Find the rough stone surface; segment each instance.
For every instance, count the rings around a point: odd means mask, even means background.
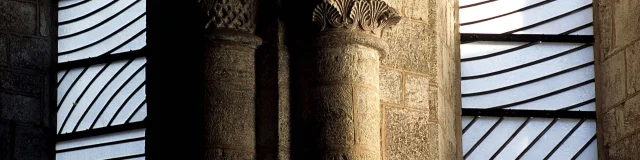
[[[413,19],[418,20],[428,20],[429,12],[430,8],[429,4],[427,0],[404,0],[404,4],[403,4],[405,11],[406,16]]]
[[[429,81],[426,76],[421,76],[417,75],[407,74],[406,79],[405,85],[406,89],[405,94],[407,106],[408,107],[424,110],[428,110],[429,108]]]
[[[385,112],[386,116],[386,152],[386,158],[390,160],[416,159],[414,160],[423,159],[438,159],[438,140],[440,139],[438,135],[438,125],[429,123],[427,115],[421,112],[416,112],[402,109],[386,108]]]
[[[39,76],[33,75],[24,74],[11,72],[4,72],[0,71],[0,79],[3,83],[0,84],[0,87],[10,90],[24,93],[35,94],[41,93],[41,91],[43,88],[43,84],[42,80],[43,78]]]
[[[615,105],[623,100],[626,96],[625,67],[625,54],[616,54],[606,61],[601,64],[601,68],[602,70],[601,74],[604,79],[601,84],[603,88],[607,88],[603,92],[602,97],[603,111],[607,111]]]
[[[594,9],[594,15],[597,16],[597,23],[594,23],[595,26],[594,31],[594,36],[600,36],[596,39],[600,41],[599,52],[600,54],[599,59],[604,60],[606,56],[610,55],[613,52],[609,52],[613,49],[613,7],[614,3],[609,0],[601,0],[596,4],[597,8]]]
[[[54,108],[49,102],[50,97],[56,97],[51,95],[50,88],[56,88],[44,82],[54,77],[48,74],[52,68],[50,62],[52,53],[50,49],[52,37],[45,35],[40,35],[38,29],[49,30],[48,26],[53,26],[50,21],[40,21],[37,17],[52,17],[50,10],[38,10],[38,8],[52,8],[51,3],[43,1],[29,0],[25,1],[9,0],[0,0],[0,160],[25,159],[34,160],[55,158],[51,154],[53,150],[52,139],[54,129],[48,126],[55,126],[55,121],[51,121],[55,112],[49,112]]]
[[[638,26],[638,22],[640,22],[640,17],[636,15],[640,15],[640,10],[638,10],[640,3],[634,0],[619,0],[615,2],[613,15],[616,15],[612,18],[614,19],[615,43],[615,47],[620,47],[626,45],[635,41],[639,37],[640,33],[640,26]]]
[[[618,116],[622,117],[618,123],[620,131],[619,133],[623,135],[627,135],[634,132],[639,129],[640,129],[640,123],[636,123],[640,121],[640,96],[634,96],[624,103],[623,108],[619,108],[620,112],[617,112]]]
[[[49,58],[51,58],[50,53],[50,46],[47,40],[30,38],[18,36],[14,36],[10,38],[11,42],[9,47],[10,59],[11,65],[14,66],[27,69],[41,70],[45,70],[50,64]]]
[[[7,31],[27,34],[31,34],[35,33],[36,28],[37,24],[36,13],[37,13],[35,4],[16,1],[0,1],[0,22],[4,22],[0,24],[0,30],[4,30]]]
[[[42,117],[42,108],[40,99],[18,95],[4,94],[0,93],[0,111],[2,119],[14,120],[22,122],[29,123],[35,125],[39,125],[41,121]]]
[[[630,95],[640,91],[640,73],[640,64],[640,43],[635,43],[633,46],[626,50],[626,72],[625,77],[626,75],[627,90],[627,94]]]
[[[402,104],[402,73],[398,71],[387,69],[381,69],[380,72],[381,101],[387,103],[398,104],[398,105]]]
[[[386,32],[382,37],[384,39],[389,43],[389,52],[382,56],[381,65],[401,69],[415,71],[422,73],[426,73],[428,69],[427,56],[428,50],[428,46],[433,44],[428,43],[429,32],[426,24],[424,23],[402,19],[399,24]]]

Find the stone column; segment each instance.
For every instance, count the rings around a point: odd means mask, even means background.
[[[318,5],[313,12],[313,21],[319,24],[320,31],[317,35],[311,55],[310,69],[309,108],[309,127],[312,135],[305,135],[311,144],[308,144],[308,159],[364,159],[369,160],[382,159],[381,144],[381,121],[379,73],[379,63],[380,57],[387,49],[387,45],[380,37],[382,30],[391,25],[395,25],[400,19],[394,10],[381,0],[362,1],[354,0],[330,0]]]
[[[208,18],[205,25],[205,38],[204,79],[204,95],[205,159],[255,159],[255,58],[255,50],[261,43],[261,39],[253,34],[255,30],[255,17],[257,1],[251,0],[200,0],[202,7],[206,13]]]

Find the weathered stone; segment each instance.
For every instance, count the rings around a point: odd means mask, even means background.
[[[427,115],[421,112],[416,112],[403,109],[386,108],[385,112],[386,116],[385,122],[386,126],[384,126],[386,130],[386,159],[390,160],[419,159],[438,159],[439,150],[438,145],[439,138],[438,133],[438,124],[429,124]]]
[[[402,73],[398,71],[387,69],[381,69],[380,72],[380,83],[381,101],[386,103],[399,104],[397,105],[402,104]]]
[[[255,138],[255,122],[254,93],[249,91],[206,91],[204,96],[211,97],[204,101],[206,106],[205,111],[205,134],[210,136],[206,136],[206,144],[217,145],[231,145],[244,147],[247,150],[251,150],[254,148]]]
[[[381,65],[399,69],[403,69],[420,72],[421,73],[427,73],[428,68],[427,57],[429,45],[434,45],[428,43],[429,32],[426,24],[408,20],[402,20],[399,24],[386,32],[382,37],[384,39],[389,43],[389,51],[381,57]]]
[[[43,88],[43,78],[39,76],[16,73],[7,71],[5,72],[0,71],[0,85],[1,88],[7,89],[23,93],[36,94],[40,93]]]
[[[49,50],[50,52],[50,44],[47,40],[24,37],[13,36],[8,39],[11,41],[9,48],[10,60],[12,66],[26,69],[45,70],[50,64],[49,60],[51,56]]]
[[[288,88],[280,88],[279,90],[278,103],[278,138],[279,136],[278,142],[278,146],[287,149],[289,149],[291,143],[290,132],[291,127],[290,122],[290,92]]]
[[[604,126],[603,132],[604,140],[604,144],[607,145],[617,140],[618,135],[619,137],[620,130],[619,132],[618,121],[618,117],[621,116],[617,114],[620,113],[614,107],[614,109],[604,113],[604,118],[598,123],[602,123],[603,128]]]
[[[638,123],[640,120],[640,96],[634,96],[624,103],[619,114],[621,114],[622,118],[621,121],[618,121],[620,128],[621,129],[619,134],[622,136],[632,133],[639,129],[640,129],[640,124]]]
[[[17,125],[15,132],[15,140],[14,157],[17,159],[42,160],[48,160],[50,156],[48,155],[53,152],[46,152],[51,147],[48,147],[50,143],[47,134],[45,131],[45,129],[28,126]]]
[[[380,125],[381,123],[380,98],[379,93],[375,90],[359,87],[355,87],[356,93],[355,92],[356,98],[355,111],[356,145],[366,145],[372,147],[373,151],[371,151],[379,155],[381,139]]]
[[[13,139],[12,134],[10,128],[11,128],[10,124],[6,121],[2,120],[0,120],[0,159],[10,159],[10,157],[12,150],[13,147],[11,143],[12,139]],[[3,95],[0,95],[0,99],[1,97]]]
[[[615,44],[616,48],[624,46],[632,42],[637,39],[640,35],[640,26],[637,25],[640,20],[640,17],[636,16],[640,14],[640,10],[637,9],[640,8],[640,3],[634,0],[619,0],[615,2],[613,15],[616,15],[613,17],[614,21],[614,28],[615,34],[614,32]]]
[[[405,12],[407,17],[417,20],[427,21],[428,20],[429,12],[430,8],[428,0],[404,0],[404,4],[403,2],[404,7],[403,8]]]
[[[6,30],[14,32],[22,33],[27,34],[34,34],[36,31],[36,27],[38,22],[36,13],[37,13],[36,9],[36,5],[32,3],[28,3],[17,1],[0,1],[0,23],[0,30]]]
[[[256,159],[255,155],[247,153],[247,151],[241,151],[229,149],[219,149],[215,148],[217,149],[206,149],[204,155],[205,159],[212,159],[219,160],[217,159],[230,160],[252,160]]]
[[[326,146],[331,144],[338,145],[354,145],[354,115],[353,89],[351,85],[332,85],[330,86],[321,86],[314,88],[310,91],[311,96],[310,103],[316,118],[315,121],[319,128],[315,128],[320,136],[312,138],[316,139],[319,146]]]
[[[635,43],[635,44],[626,50],[626,76],[627,90],[627,94],[630,95],[640,91],[640,43]]]
[[[0,107],[1,117],[4,119],[19,121],[24,123],[28,123],[36,125],[40,124],[42,117],[42,104],[40,100],[36,98],[28,97],[20,95],[14,95],[10,94],[0,93]]]
[[[599,55],[597,59],[603,60],[612,53],[611,51],[613,48],[613,30],[614,26],[613,21],[613,7],[614,3],[609,0],[599,0],[598,3],[597,12],[595,12],[595,16],[597,16],[598,23],[596,23],[598,30],[594,30],[594,35],[599,35],[601,38],[595,39],[600,41],[599,49]]]
[[[8,48],[7,50],[8,42],[6,39],[6,36],[4,34],[0,34],[0,66],[3,66],[7,65],[8,61],[7,62],[8,56],[8,52],[7,54]]]
[[[428,82],[429,84],[427,77],[423,76],[415,75],[411,74],[407,74],[406,78],[405,87],[406,92],[405,90],[406,103],[407,107],[410,107],[423,110],[428,110],[429,104],[429,95],[428,95],[430,88]]]
[[[39,19],[40,26],[39,27],[40,30],[38,31],[41,37],[42,36],[49,36],[52,28],[50,24],[52,24],[51,21],[52,15],[51,11],[51,7],[49,7],[53,1],[41,0],[39,3]]]
[[[625,54],[617,54],[612,57],[601,64],[601,73],[604,81],[600,83],[603,89],[602,98],[602,106],[603,111],[607,111],[623,100],[626,96],[626,84],[625,80],[626,75],[625,68]]]

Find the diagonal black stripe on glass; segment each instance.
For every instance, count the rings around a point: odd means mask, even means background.
[[[64,10],[76,7],[77,6],[79,6],[92,0],[83,0],[83,1],[69,5],[62,7],[58,7],[58,11],[63,10]]]
[[[586,28],[593,26],[593,22],[589,23],[588,23],[577,27],[572,29],[559,34],[560,35],[568,35],[570,34]]]
[[[137,0],[123,9],[119,11],[113,15],[102,21],[98,23],[97,24],[80,31],[70,34],[63,36],[58,37],[59,41],[61,39],[64,39],[72,37],[85,33],[94,29],[105,24],[126,11],[130,8],[137,4],[137,3],[141,1],[142,0]]]
[[[144,100],[139,104],[131,115],[127,119],[125,123],[130,123],[130,122],[133,118],[146,103],[146,99]]]
[[[478,60],[489,58],[501,55],[512,52],[517,51],[540,43],[542,42],[532,42],[530,43],[529,43],[516,47],[501,51],[485,55],[480,56],[472,57],[461,59],[461,62],[473,61]]]
[[[528,117],[525,122],[521,124],[515,132],[510,136],[506,142],[502,144],[500,148],[494,153],[490,159],[495,159],[509,143],[519,134],[522,129],[524,129],[530,121],[532,118],[533,117]]]
[[[58,25],[63,25],[71,23],[78,21],[79,21],[86,18],[91,16],[109,7],[119,1],[117,0],[113,0],[115,1],[110,2],[107,4],[89,13],[79,17],[69,20],[61,22],[58,22]]]
[[[111,96],[107,102],[103,107],[96,117],[92,123],[90,127],[90,129],[93,129],[95,125],[102,115],[107,108],[113,101],[113,100],[124,88],[127,84],[143,70],[145,69],[146,65],[146,63],[145,63],[132,74]]]
[[[546,94],[540,95],[535,97],[520,101],[508,104],[492,107],[489,108],[491,109],[502,109],[511,107],[531,102],[558,94],[574,89],[580,87],[587,85],[591,83],[595,82],[595,79],[592,79],[585,81],[559,90],[557,90]]]
[[[92,148],[106,146],[118,144],[125,143],[140,141],[145,140],[145,137],[138,137],[140,138],[136,138],[121,140],[115,141],[102,143],[90,145],[78,147],[71,148],[60,150],[56,150],[56,153],[62,153],[67,152],[80,150]]]
[[[108,126],[112,126],[112,124],[116,118],[120,113],[122,110],[136,94],[146,85],[146,81],[143,81],[135,90],[131,92],[131,93],[121,105],[114,114],[107,125]]]
[[[558,118],[555,118],[551,123],[547,125],[543,131],[538,134],[534,140],[530,143],[528,145],[518,156],[516,159],[517,160],[521,159],[536,143],[540,140],[542,136],[546,134],[546,133],[558,120]]]
[[[532,5],[521,8],[511,12],[506,13],[492,17],[487,18],[470,22],[463,23],[459,24],[462,26],[474,24],[482,22],[487,21],[498,18],[502,17],[519,12],[525,11],[530,9],[538,7],[543,5],[555,1],[553,0],[546,0]]]
[[[578,158],[591,144],[595,141],[597,137],[595,136],[598,136],[594,134],[594,135],[588,142],[583,145],[579,151],[575,153],[575,155],[570,159],[573,160],[574,160]]]
[[[79,80],[86,72],[89,67],[89,66],[85,67],[84,67],[80,74],[75,79],[72,83],[69,88],[65,93],[61,99],[58,103],[57,107],[57,111],[59,111],[62,105],[62,104],[65,100],[68,95],[75,85]]]
[[[522,86],[540,81],[557,76],[570,72],[591,66],[595,63],[593,62],[590,62],[570,68],[554,73],[544,76],[530,80],[508,86],[498,88],[490,90],[478,92],[471,93],[467,93],[460,95],[463,97],[467,97],[483,95],[494,93],[514,88]]]
[[[546,160],[550,158],[560,146],[562,146],[566,140],[570,137],[571,137],[572,134],[584,123],[586,119],[581,119],[580,122],[575,125],[570,132],[566,134],[560,142],[548,153],[544,159]]]
[[[511,34],[529,29],[545,24],[559,19],[573,14],[578,12],[592,7],[592,4],[589,4],[584,6],[562,14],[551,18],[546,20],[541,21],[521,28],[510,31],[503,33],[504,34]]]
[[[120,44],[114,48],[106,52],[99,56],[105,56],[111,54],[122,47],[134,40],[144,33],[146,32],[146,28],[144,29],[143,29],[137,33],[133,36],[128,39]]]
[[[481,5],[488,3],[498,1],[496,0],[486,0],[488,1],[484,1],[471,4],[458,7],[460,8],[458,9],[462,9]]]
[[[480,139],[480,140],[473,145],[473,147],[462,157],[466,159],[484,140],[485,139],[489,136],[498,125],[503,121],[505,117],[500,117],[500,119],[495,123],[492,126]]]
[[[574,52],[587,48],[593,45],[594,44],[587,44],[580,46],[557,54],[524,64],[509,68],[501,70],[483,74],[478,75],[461,77],[461,80],[467,80],[483,78],[510,72],[513,71],[531,66],[537,64],[544,62],[567,55]]]

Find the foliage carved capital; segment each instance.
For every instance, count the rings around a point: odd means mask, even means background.
[[[239,30],[251,33],[255,32],[255,19],[256,9],[257,5],[255,0],[198,0],[200,4],[206,15],[207,20],[205,25],[205,29],[213,28],[212,29],[222,28]]]
[[[357,30],[373,34],[380,37],[382,30],[398,23],[401,19],[396,10],[392,8],[382,0],[325,0],[324,2],[316,6],[313,12],[313,22],[318,23],[321,31],[322,31],[328,28],[352,30]]]

